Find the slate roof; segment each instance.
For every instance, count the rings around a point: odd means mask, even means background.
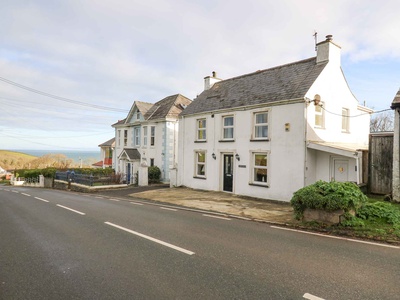
[[[115,137],[111,139],[97,146],[101,147],[112,146],[115,141]]]
[[[178,118],[179,114],[183,111],[184,107],[188,106],[192,101],[188,98],[179,94],[175,94],[177,95],[172,95],[165,98],[155,103],[147,112],[144,116],[145,120],[153,120],[169,118]]]
[[[272,103],[278,101],[303,98],[311,86],[328,63],[316,64],[316,57],[267,69],[221,81],[216,83],[208,90],[203,91],[181,114],[181,116],[200,113],[209,112],[225,109],[268,103]]]
[[[153,105],[152,103],[145,102],[139,101],[135,101],[135,103],[137,107],[141,113],[143,115],[144,115],[150,110]]]
[[[124,153],[128,156],[129,160],[137,160],[141,158],[140,152],[136,149],[132,148],[124,148],[120,155],[119,154],[119,159]]]
[[[399,108],[400,106],[400,88],[399,90],[395,96],[392,102],[391,107],[392,109]]]

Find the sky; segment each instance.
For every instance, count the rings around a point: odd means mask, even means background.
[[[203,90],[205,77],[216,71],[219,78],[225,79],[316,56],[314,35],[316,31],[318,42],[325,40],[325,35],[332,34],[334,42],[342,47],[342,68],[351,90],[360,103],[378,111],[388,109],[400,86],[400,20],[398,16],[400,1],[394,0],[324,0],[249,0],[245,1],[199,0],[148,0],[144,1],[128,0],[35,0],[0,0],[0,149],[99,150],[98,145],[115,136],[111,125],[126,117],[134,101],[156,102],[170,95],[179,93],[193,100]]]

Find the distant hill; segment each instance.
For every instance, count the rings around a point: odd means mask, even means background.
[[[19,169],[31,169],[51,167],[60,168],[67,168],[71,167],[74,163],[72,159],[68,158],[63,154],[47,154],[43,156],[39,157],[33,156],[25,153],[5,150],[0,150],[0,166],[4,169],[8,170]]]
[[[38,157],[19,152],[4,150],[0,150],[0,166],[4,169],[8,170],[11,169],[15,169],[28,168],[30,163],[36,159]]]

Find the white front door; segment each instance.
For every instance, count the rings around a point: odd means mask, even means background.
[[[348,180],[348,169],[349,161],[344,159],[334,159],[333,174],[333,179],[334,181],[343,182],[347,182]]]

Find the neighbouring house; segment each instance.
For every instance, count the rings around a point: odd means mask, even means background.
[[[335,44],[329,34],[326,40],[317,44],[317,52],[315,57],[224,80],[218,79],[214,71],[212,76],[205,77],[204,90],[180,115],[178,176],[176,184],[198,189],[230,192],[235,194],[274,200],[289,201],[296,190],[320,180],[331,181],[351,181],[359,184],[363,183],[362,159],[368,148],[369,126],[372,110],[360,105],[348,86],[341,67],[340,56],[341,47]]]
[[[396,202],[400,202],[400,88],[392,101],[391,108],[395,111],[394,120],[394,126],[393,147],[393,156],[392,191],[392,199]]]
[[[101,161],[95,163],[95,164],[92,165],[97,168],[104,168],[102,169],[109,168],[114,168],[113,159],[113,153],[115,146],[115,137],[99,145],[100,149],[100,153]]]
[[[170,178],[169,170],[175,166],[177,162],[178,132],[179,125],[178,120],[179,114],[191,103],[190,99],[180,94],[176,94],[165,98],[153,104],[139,101],[134,102],[126,118],[112,125],[115,130],[115,145],[114,158],[115,162],[114,167],[116,172],[122,174],[128,184],[135,183],[138,170],[140,165],[155,166],[159,167],[161,171],[161,180],[164,182],[169,182]]]

